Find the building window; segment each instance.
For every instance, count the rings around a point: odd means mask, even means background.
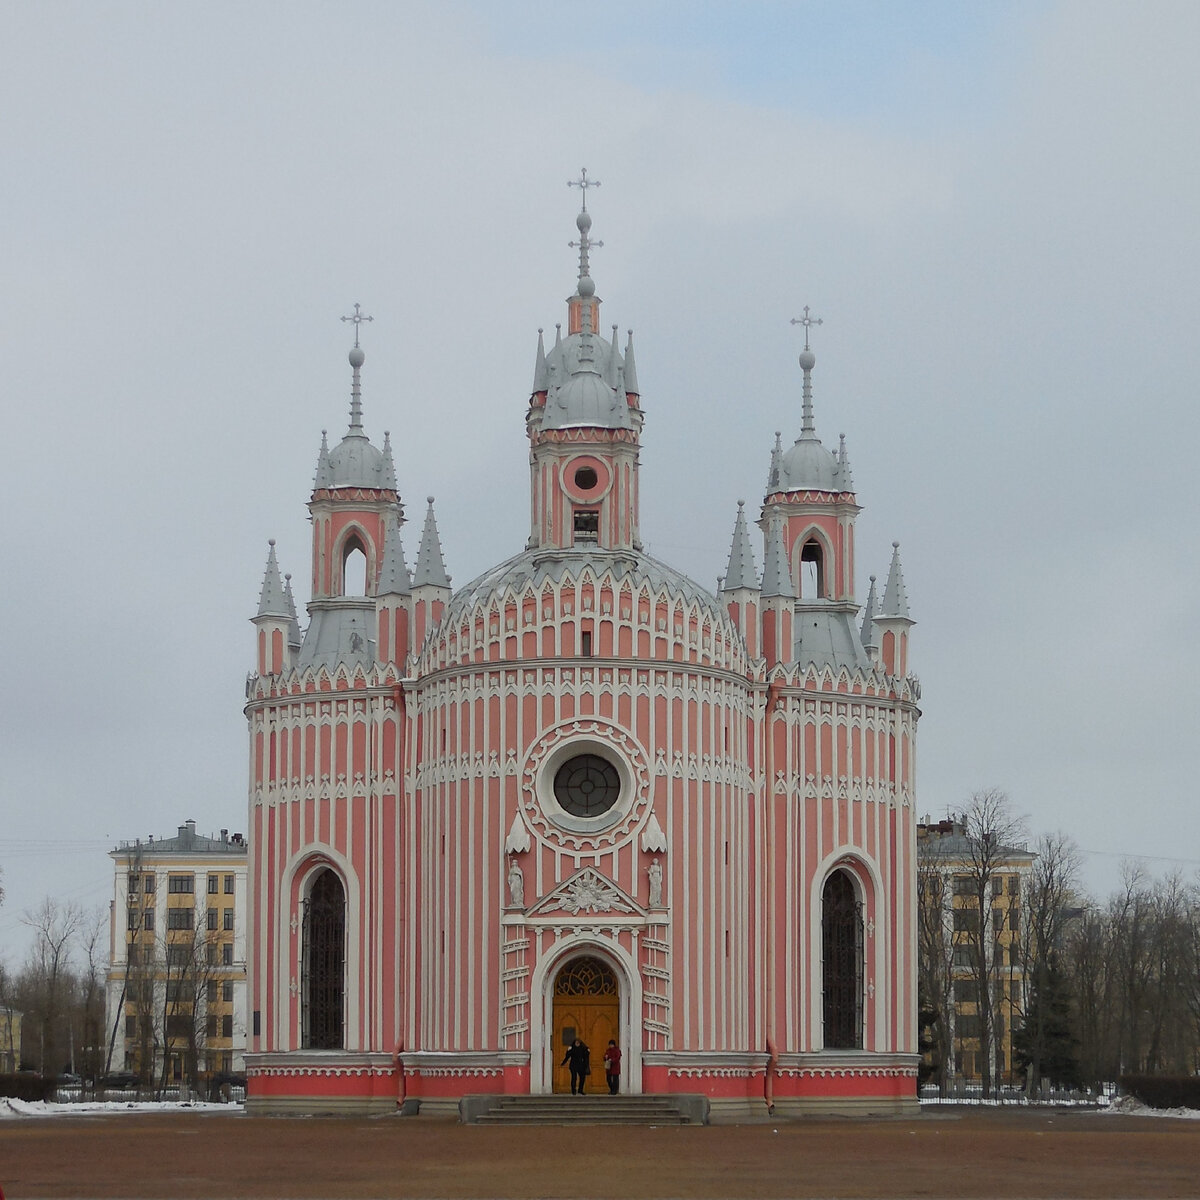
[[[191,930],[194,926],[194,914],[192,908],[173,908],[168,910],[168,930]]]
[[[574,543],[598,543],[599,512],[595,510],[575,510],[573,518]]]
[[[563,810],[575,816],[589,818],[603,815],[615,805],[620,795],[620,777],[615,767],[605,759],[595,754],[583,754],[570,758],[560,766],[555,774],[553,786],[555,798]]]
[[[592,657],[592,632],[588,630],[581,631],[581,657]]]
[[[144,911],[143,918],[143,928],[147,931],[153,931],[155,927],[154,916],[154,911],[151,907]]]
[[[214,943],[210,942],[206,944],[206,960],[208,965],[216,965],[218,956],[218,946]]]
[[[955,1003],[978,1003],[978,987],[976,982],[972,980],[955,980],[953,986],[953,991]]]
[[[192,894],[194,890],[194,875],[169,875],[168,880],[168,892],[171,894]]]
[[[232,931],[234,928],[234,909],[225,909],[223,915],[223,927],[225,931]]]
[[[168,968],[187,966],[191,960],[191,944],[173,945],[166,947],[166,964]]]
[[[217,1015],[213,1013],[206,1014],[206,1024],[205,1028],[206,1036],[214,1039],[217,1035]]]
[[[166,1036],[172,1040],[185,1040],[190,1037],[192,1029],[190,1014],[169,1014],[166,1021]]]
[[[218,911],[211,907],[207,912],[207,929],[214,932],[217,928]]]
[[[224,877],[224,890],[225,894],[230,895],[234,894],[235,876],[231,874],[226,874]]]
[[[222,946],[222,966],[233,966],[233,947],[231,943],[227,943]]]
[[[863,917],[853,880],[845,870],[836,870],[828,879],[822,892],[822,932],[824,1045],[827,1049],[862,1048],[863,1023]]]
[[[233,983],[230,981],[224,981],[222,984],[222,1001],[230,1004],[233,1000]]]
[[[207,893],[211,895],[217,894],[219,885],[219,876],[210,873],[207,878]]]
[[[956,875],[953,880],[953,894],[957,896],[972,895],[974,891],[974,883],[971,877],[963,875]]]
[[[221,1037],[228,1039],[233,1037],[233,1018],[231,1014],[224,1014],[221,1019]]]
[[[140,876],[137,874],[129,874],[127,888],[129,895],[136,895],[139,889]]]
[[[144,881],[144,885],[143,890],[146,895],[152,895],[155,891],[155,877],[152,875],[146,875]]]
[[[340,1049],[343,1045],[345,910],[344,890],[338,876],[327,868],[316,877],[304,904],[303,923],[303,1040],[305,1048],[322,1049]]]
[[[136,1015],[127,1015],[125,1019],[125,1037],[128,1039],[136,1039],[138,1030],[138,1020]]]
[[[138,963],[140,959],[140,947],[135,943],[130,943],[128,947],[127,956],[127,960],[130,965],[134,965]],[[130,927],[136,929],[136,923]]]
[[[965,933],[972,933],[979,930],[979,914],[974,908],[955,908],[953,915],[953,927],[956,932]]]
[[[137,910],[132,908],[128,910],[127,919],[127,928],[131,931],[137,930],[139,926],[139,915]]]
[[[801,554],[801,576],[799,593],[802,599],[819,598],[825,596],[824,562],[821,544],[814,539],[804,543]]]
[[[206,987],[206,1000],[210,1005],[217,1003],[218,993],[218,984],[216,980],[208,980]]]
[[[189,1002],[195,1000],[195,986],[191,980],[172,980],[167,982],[166,991],[166,999],[169,1004]]]

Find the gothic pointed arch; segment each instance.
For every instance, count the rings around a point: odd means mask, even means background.
[[[848,871],[838,868],[828,876],[822,890],[821,936],[822,942],[822,992],[824,1043],[825,1049],[854,1049],[863,1047],[864,1005],[864,930],[863,907],[855,881]]]
[[[831,583],[834,560],[834,551],[827,534],[820,526],[814,524],[804,529],[792,544],[792,580],[798,597],[804,600],[831,597]]]
[[[303,975],[302,996],[303,1046],[308,1049],[342,1049],[345,1043],[344,1012],[345,990],[345,939],[346,917],[345,889],[337,873],[325,867],[312,878],[303,905]]]

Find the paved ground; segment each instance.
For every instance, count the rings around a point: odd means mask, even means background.
[[[0,1188],[7,1200],[34,1198],[288,1200],[382,1200],[386,1198],[653,1198],[870,1197],[1200,1197],[1200,1122],[1076,1113],[941,1111],[903,1120],[818,1119],[741,1127],[678,1128],[468,1127],[430,1118],[336,1119],[273,1119],[215,1114],[98,1115],[48,1119],[24,1118],[0,1122]]]

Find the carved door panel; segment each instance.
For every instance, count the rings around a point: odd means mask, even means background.
[[[586,1081],[586,1092],[599,1094],[607,1090],[603,1070],[603,1054],[609,1040],[618,1038],[620,1000],[616,977],[609,965],[596,958],[584,957],[571,960],[560,971],[555,981],[553,1004],[553,1036],[550,1048],[553,1066],[553,1092],[570,1093],[570,1069],[562,1061],[575,1038],[581,1039],[590,1049],[591,1074]]]

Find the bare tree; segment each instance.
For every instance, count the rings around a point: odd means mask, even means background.
[[[918,947],[920,1004],[934,1014],[930,1030],[935,1067],[934,1076],[940,1094],[945,1095],[954,1064],[953,946],[951,900],[949,892],[950,867],[945,851],[936,839],[926,839],[920,844],[918,854]]]
[[[36,997],[35,1011],[38,1018],[39,1037],[39,1072],[57,1074],[61,1069],[57,1042],[62,1018],[67,1008],[71,986],[72,951],[82,915],[78,906],[72,903],[64,904],[47,897],[38,909],[24,913],[22,920],[35,934],[27,969],[30,987]]]
[[[1025,838],[1025,822],[1013,813],[1008,796],[995,788],[975,793],[960,819],[966,841],[965,859],[956,871],[963,882],[960,894],[965,898],[959,907],[960,943],[964,948],[976,994],[980,1048],[980,1076],[984,1096],[992,1095],[995,1082],[996,1048],[1002,1015],[1004,964],[996,929],[1008,921],[1002,889],[1005,875],[1010,874],[1013,848]],[[1012,909],[1014,897],[1008,896],[1007,905]]]
[[[104,1006],[104,980],[107,961],[106,935],[109,927],[108,914],[102,909],[97,909],[81,919],[78,935],[78,945],[82,961],[82,969],[79,979],[79,1026],[81,1055],[78,1064],[85,1079],[96,1079],[103,1062]]]
[[[1051,1003],[1059,986],[1058,966],[1066,925],[1074,911],[1079,870],[1079,851],[1071,839],[1060,832],[1041,836],[1037,844],[1036,857],[1031,869],[1023,911],[1021,955],[1022,971],[1025,987],[1019,991],[1022,998],[1022,1044],[1026,1060],[1026,1089],[1032,1096],[1040,1089],[1044,1065],[1052,1050],[1051,1042],[1059,1034]],[[1062,1048],[1058,1046],[1055,1053],[1060,1057]],[[1033,1003],[1025,1003],[1026,998],[1033,998]]]

